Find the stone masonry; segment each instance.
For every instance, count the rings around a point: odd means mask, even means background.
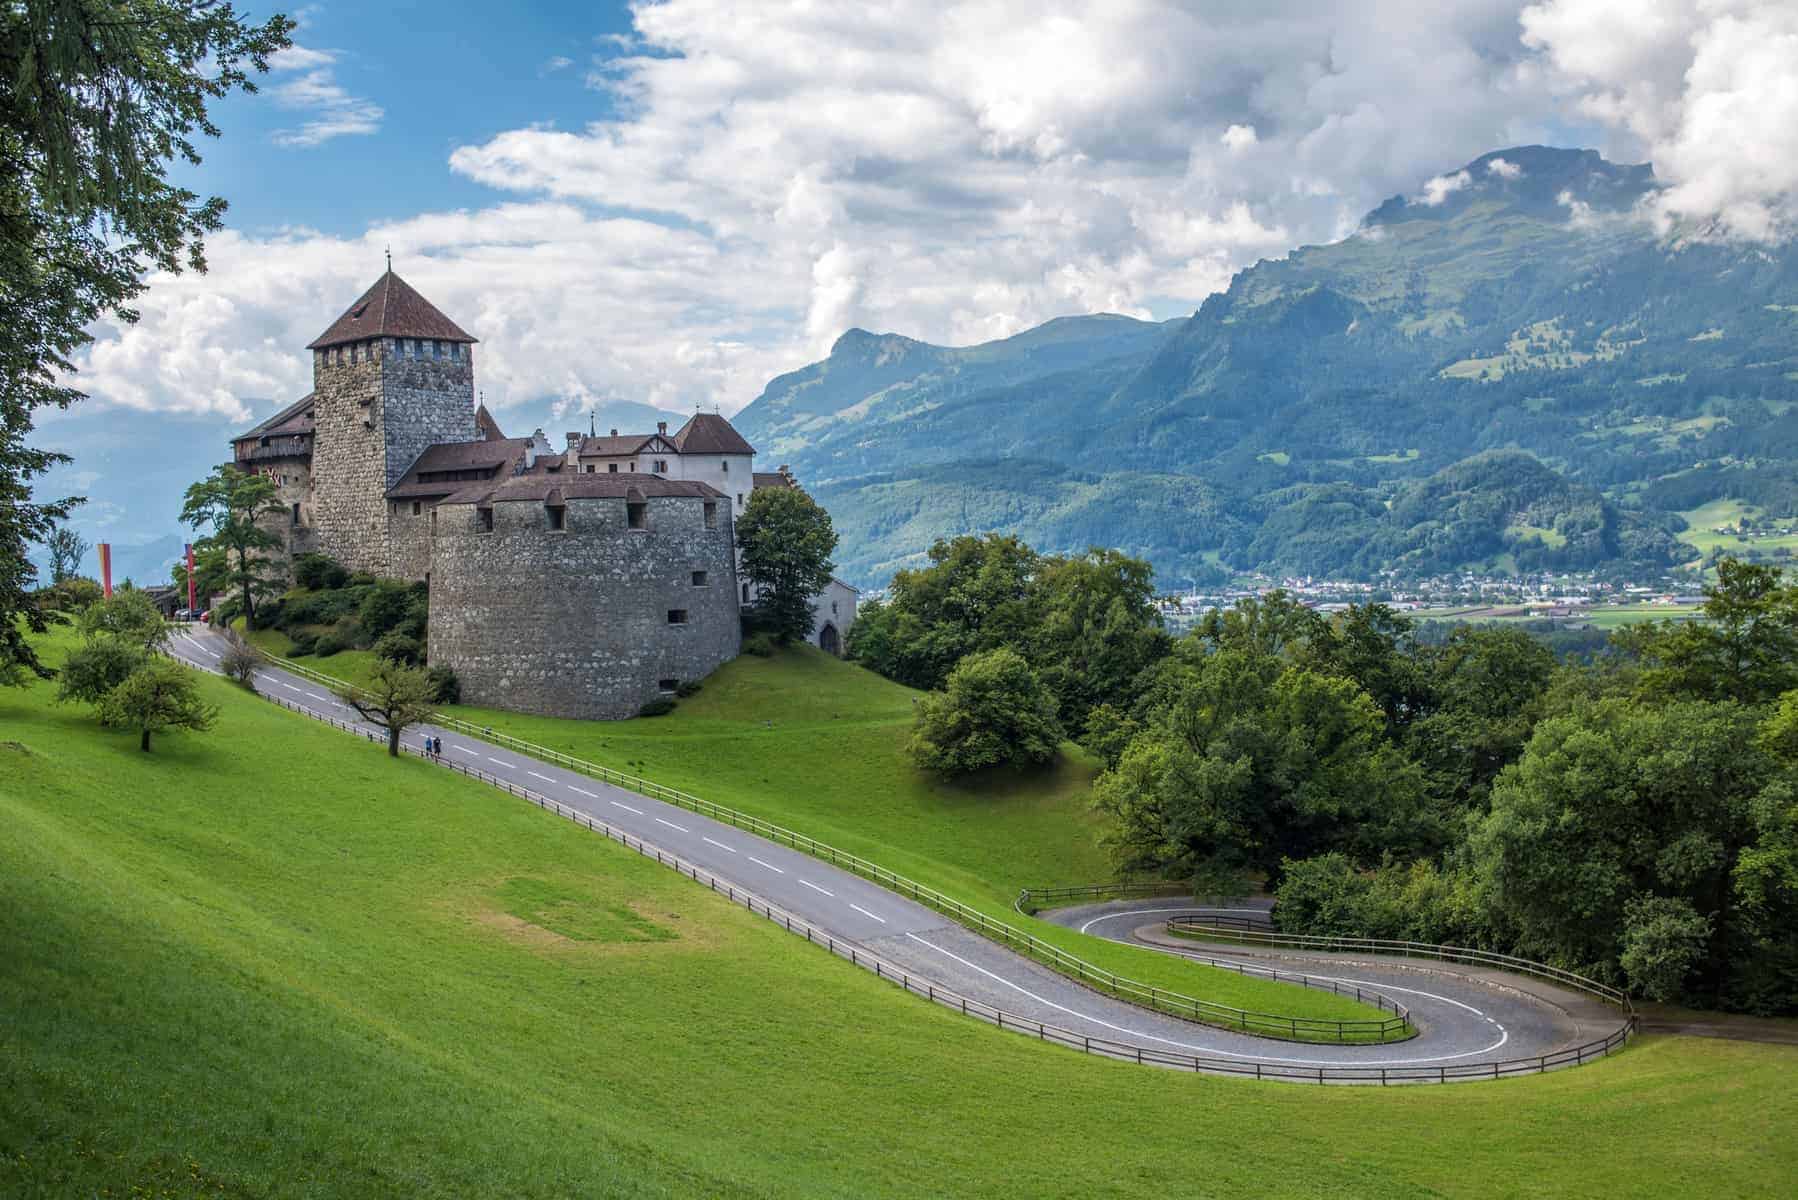
[[[464,344],[381,337],[314,351],[314,407],[316,427],[312,469],[313,507],[319,548],[351,569],[385,575],[395,574],[386,493],[425,448],[436,443],[476,439],[472,347]]]
[[[731,504],[706,484],[626,476],[579,476],[566,480],[515,481],[497,492],[457,495],[438,506],[432,551],[429,659],[456,669],[465,703],[564,717],[615,719],[634,715],[641,706],[678,682],[702,679],[739,652],[740,635]],[[565,496],[558,531],[550,509]],[[632,528],[629,514],[635,505],[643,528]],[[610,489],[615,495],[581,495]]]

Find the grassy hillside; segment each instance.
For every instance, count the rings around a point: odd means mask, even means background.
[[[1105,881],[1114,874],[1098,844],[1098,823],[1087,802],[1096,764],[1070,744],[1048,771],[990,771],[963,782],[947,782],[913,767],[903,754],[917,692],[803,645],[766,659],[745,655],[722,667],[670,716],[618,722],[571,721],[464,707],[450,710],[471,721],[595,762],[628,771],[753,814],[859,854],[1023,928],[1091,962],[1138,981],[1240,1008],[1330,1019],[1378,1019],[1378,1011],[1322,991],[1298,989],[1188,962],[1020,915],[1012,906],[1022,887]]]
[[[47,700],[48,688],[0,691],[0,1061],[0,1195],[399,1196],[1223,1195],[1766,1194],[1796,1170],[1793,1049],[1691,1039],[1646,1039],[1613,1061],[1544,1078],[1427,1089],[1314,1089],[1187,1076],[1095,1060],[995,1031],[905,996],[613,844],[470,782],[356,742],[207,681],[223,717],[212,735],[168,735],[153,756]]]

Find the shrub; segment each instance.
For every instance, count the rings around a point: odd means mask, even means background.
[[[401,665],[416,666],[420,664],[423,658],[423,648],[417,639],[396,631],[388,633],[377,640],[374,647],[375,654],[381,659]]]
[[[644,703],[637,714],[641,717],[653,717],[666,715],[674,711],[677,702],[672,698],[664,696],[659,696]]]
[[[459,680],[454,671],[446,666],[434,666],[427,669],[426,675],[433,688],[433,698],[436,703],[445,704],[460,704],[461,696]]]
[[[928,695],[919,702],[908,752],[917,766],[947,774],[963,774],[1009,763],[1038,764],[1053,760],[1063,736],[1055,700],[1020,654],[1006,647],[966,656],[949,675],[945,692]]]
[[[295,582],[300,587],[312,590],[334,590],[342,587],[348,582],[349,574],[345,568],[327,556],[319,553],[300,554],[294,561],[293,570]]]
[[[300,657],[310,655],[314,653],[318,637],[317,633],[309,630],[296,630],[288,634],[291,648],[289,654],[293,657]]]
[[[392,581],[381,581],[368,591],[360,605],[357,614],[360,624],[368,637],[377,639],[392,631],[407,619],[412,602],[412,589],[407,585]]]
[[[764,658],[772,656],[777,649],[777,645],[772,635],[767,633],[756,633],[746,638],[742,644],[742,652],[751,655]]]
[[[331,627],[330,634],[336,638],[344,649],[365,648],[371,645],[372,641],[354,616],[346,616],[337,620]]]
[[[313,653],[316,657],[326,658],[353,647],[345,641],[334,631],[319,636],[314,643]]]
[[[675,690],[676,697],[684,699],[692,696],[701,691],[703,685],[701,681],[693,680],[679,682]]]
[[[229,646],[219,660],[219,669],[224,675],[243,687],[253,691],[256,672],[264,664],[265,656],[261,651],[234,631],[227,630],[225,635]]]

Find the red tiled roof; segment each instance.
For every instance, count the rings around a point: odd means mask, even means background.
[[[590,474],[526,475],[510,477],[500,482],[470,483],[444,500],[444,504],[486,504],[516,501],[561,502],[580,499],[611,498],[691,497],[723,500],[723,494],[704,482],[666,479],[656,475],[594,473]]]
[[[715,414],[697,413],[671,438],[682,454],[715,454],[754,455],[756,451],[723,416]]]
[[[389,269],[322,334],[307,347],[315,349],[378,337],[407,337],[466,343],[477,341]]]
[[[657,435],[650,434],[607,435],[582,437],[577,452],[579,456],[616,457],[632,455],[641,451],[645,445]]]
[[[440,443],[426,448],[413,463],[403,477],[386,493],[389,499],[427,498],[446,495],[472,486],[493,487],[495,481],[508,478],[522,459],[530,438],[512,438],[487,441]],[[488,480],[420,480],[421,474],[457,470],[489,470],[494,473]]]
[[[478,406],[475,418],[477,431],[483,440],[490,441],[504,440],[505,436],[496,422],[483,403]]]

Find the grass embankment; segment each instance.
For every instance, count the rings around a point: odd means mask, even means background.
[[[1070,747],[1047,771],[989,772],[967,782],[947,782],[912,767],[903,754],[918,693],[813,649],[798,646],[766,659],[746,655],[724,666],[669,716],[618,722],[570,721],[458,706],[448,710],[469,721],[737,808],[868,859],[1030,932],[1096,966],[1146,984],[1236,1008],[1329,1020],[1380,1020],[1390,1014],[1330,993],[1245,976],[1084,934],[1019,914],[1011,907],[1022,887],[1103,881],[1114,874],[1097,843],[1097,819],[1088,806],[1088,790],[1097,765]]]
[[[0,693],[0,1191],[3,1195],[564,1197],[568,1195],[1387,1196],[1778,1194],[1798,1170],[1796,1049],[1694,1039],[1646,1039],[1610,1061],[1549,1077],[1439,1088],[1343,1091],[1197,1077],[1090,1058],[991,1029],[906,996],[618,846],[482,786],[347,738],[206,680],[222,715],[214,733],[159,737],[155,755],[48,699],[48,686]]]

